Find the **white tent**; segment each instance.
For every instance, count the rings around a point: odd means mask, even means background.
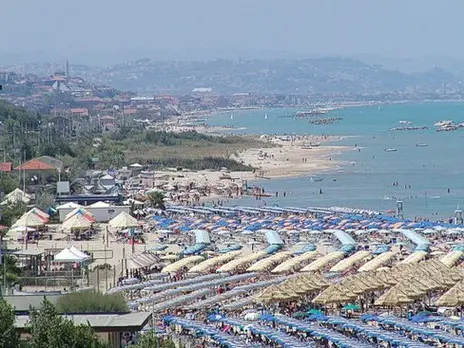
[[[130,199],[123,201],[123,204],[126,205],[131,205],[140,206],[144,205],[144,202],[139,201],[134,199]]]
[[[73,202],[69,202],[56,207],[56,210],[69,209],[82,208],[82,206],[78,204]]]
[[[23,226],[17,226],[11,229],[10,228],[10,232],[30,232],[35,231],[35,228]]]
[[[116,228],[121,229],[140,226],[139,225],[139,223],[136,218],[133,217],[129,214],[123,211],[115,217],[109,221],[108,226],[111,228]]]
[[[72,245],[69,249],[71,252],[77,256],[82,258],[83,259],[89,259],[90,257],[90,256],[73,246]]]
[[[63,223],[61,227],[62,230],[70,230],[74,228],[77,229],[82,229],[91,227],[92,223],[86,218],[83,215],[79,214],[75,214],[70,218]]]
[[[30,196],[18,188],[16,188],[16,189],[5,196],[3,201],[4,202],[0,203],[1,205],[14,204],[22,202],[22,203],[27,204],[29,203],[31,199]]]
[[[56,262],[81,262],[85,260],[85,259],[73,253],[69,248],[66,248],[62,250],[62,251],[55,255],[54,260]]]
[[[28,212],[24,214],[15,222],[15,223],[12,227],[26,226],[30,227],[34,227],[43,226],[46,222],[46,220],[45,220],[38,215],[32,212]]]
[[[69,219],[73,216],[78,215],[88,215],[92,217],[94,217],[94,215],[86,210],[82,208],[75,208],[65,216],[65,221]]]
[[[143,168],[143,166],[137,163],[135,163],[130,165],[129,166],[129,167],[134,168]]]
[[[100,201],[95,203],[94,203],[90,205],[90,207],[99,208],[106,208],[111,206],[111,205],[105,202]]]

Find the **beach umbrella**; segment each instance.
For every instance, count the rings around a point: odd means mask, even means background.
[[[357,311],[361,310],[361,309],[360,305],[354,304],[348,304],[343,307],[344,310],[348,310]]]
[[[407,297],[409,296],[400,289],[395,287],[393,288],[392,288],[386,292],[375,301],[374,305],[377,306],[394,306],[411,303],[415,301],[414,300],[413,298]]]

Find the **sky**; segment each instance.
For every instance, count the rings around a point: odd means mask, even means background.
[[[368,54],[398,58],[432,56],[464,58],[464,48],[462,44],[464,1],[460,0],[231,0],[82,0],[75,1],[49,0],[34,1],[25,0],[1,0],[1,11],[0,52],[28,58],[69,57],[88,62],[140,56],[152,58],[186,59],[223,57],[252,54],[270,55],[281,54],[305,56],[345,55]]]

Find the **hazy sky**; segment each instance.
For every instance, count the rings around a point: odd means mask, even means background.
[[[1,11],[0,52],[5,53],[43,52],[47,55],[76,56],[89,58],[126,51],[155,54],[187,55],[197,53],[212,55],[270,51],[306,55],[333,55],[372,54],[394,57],[417,57],[431,55],[447,56],[464,58],[464,48],[462,44],[464,1],[460,0],[251,0],[79,0],[72,1],[54,0],[1,0]]]

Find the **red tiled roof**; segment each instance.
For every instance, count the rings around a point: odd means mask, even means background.
[[[88,113],[88,109],[86,108],[73,108],[75,109],[71,109],[71,113],[79,114],[84,113]]]
[[[13,168],[13,166],[11,162],[2,162],[4,163],[0,163],[0,172],[11,172]]]
[[[124,109],[124,112],[123,110],[124,115],[132,115],[137,113],[137,109],[133,109],[133,108],[131,109]]]
[[[44,170],[51,170],[55,169],[54,167],[46,163],[40,161],[36,159],[33,159],[15,168],[15,170],[29,170],[33,171]]]

